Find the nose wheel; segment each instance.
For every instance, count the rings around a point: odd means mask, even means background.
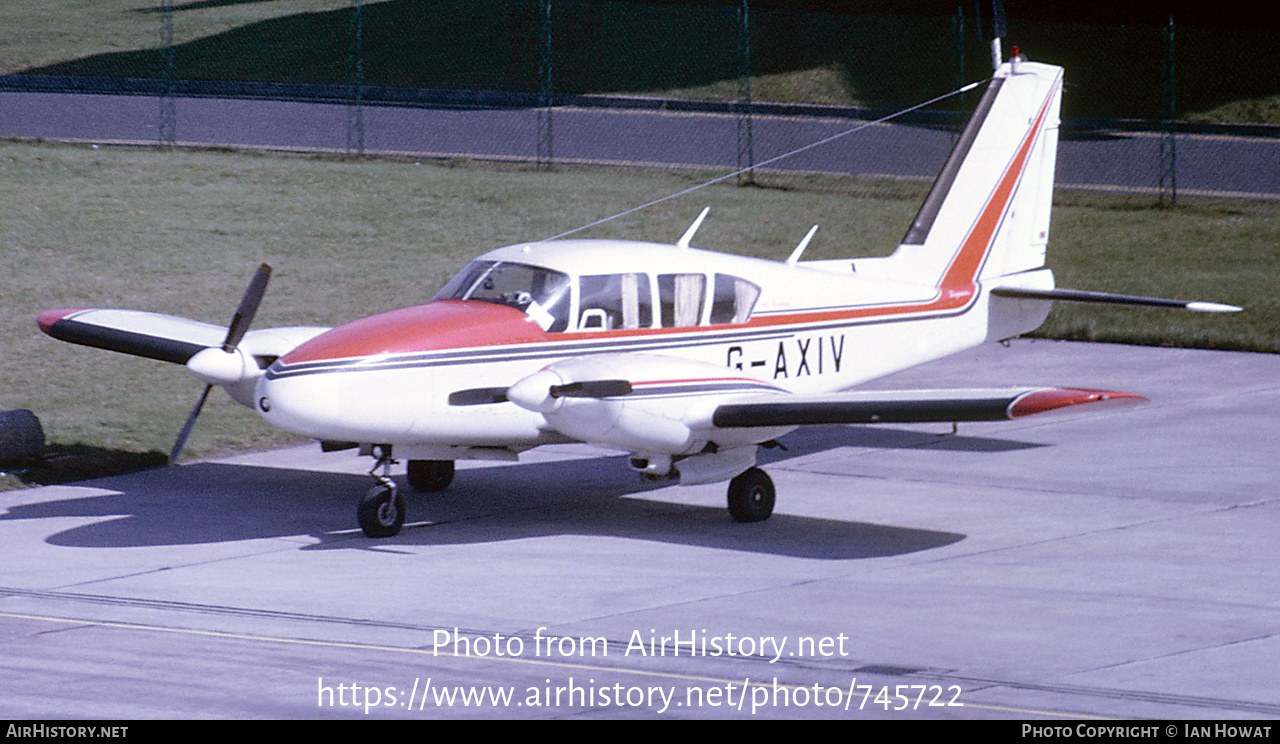
[[[406,509],[404,500],[390,476],[390,468],[396,462],[391,456],[389,446],[375,448],[377,460],[370,474],[376,482],[366,493],[359,503],[357,511],[358,522],[362,530],[368,537],[375,538],[394,536],[399,532],[405,520]],[[382,474],[377,474],[380,468]]]
[[[397,534],[401,528],[405,519],[405,502],[394,483],[388,479],[384,481],[381,478],[379,483],[370,488],[360,502],[357,515],[360,526],[366,535],[373,538],[388,537]]]

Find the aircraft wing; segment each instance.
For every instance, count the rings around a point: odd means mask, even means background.
[[[548,366],[506,388],[471,388],[450,393],[450,406],[494,405],[508,402],[543,415],[548,425],[569,438],[644,453],[665,453],[679,458],[701,453],[709,442],[724,450],[753,446],[805,425],[982,421],[1000,421],[1056,411],[1092,410],[1147,401],[1140,395],[1082,388],[1032,387],[980,389],[870,390],[803,394],[714,365],[656,355],[623,354],[565,359]]]
[[[712,413],[712,424],[718,428],[740,428],[834,424],[902,423],[1009,420],[1052,411],[1095,409],[1147,402],[1143,396],[1129,393],[1073,388],[1042,387],[989,389],[860,391],[817,395],[770,395],[721,404]]]
[[[207,348],[222,346],[228,334],[228,327],[170,315],[143,311],[111,309],[49,310],[39,316],[38,325],[47,334],[62,341],[178,364],[185,364],[197,353]],[[327,329],[320,327],[285,327],[254,330],[246,333],[240,345],[247,353],[262,360],[280,356]]]

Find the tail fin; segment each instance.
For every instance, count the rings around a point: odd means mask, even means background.
[[[859,260],[857,266],[860,273],[865,266],[886,277],[918,283],[930,282],[943,289],[967,289],[979,280],[1042,268],[1048,236],[1058,134],[1062,68],[1020,60],[1000,66],[929,194],[895,253],[874,268]]]

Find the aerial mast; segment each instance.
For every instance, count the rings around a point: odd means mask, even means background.
[[[992,0],[992,25],[993,37],[991,41],[991,49],[993,70],[998,69],[1003,62],[1002,39],[1007,33],[1003,0]]]

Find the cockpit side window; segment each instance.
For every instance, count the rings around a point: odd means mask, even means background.
[[[652,326],[652,302],[648,275],[640,273],[601,275],[583,275],[579,282],[579,315],[578,330],[602,330],[647,328]]]
[[[716,273],[715,278],[714,290],[710,318],[712,324],[734,323],[745,323],[749,318],[754,305],[760,294],[760,287],[743,279],[729,275]]]
[[[525,312],[547,332],[565,331],[568,325],[570,294],[570,281],[566,274],[545,268],[510,262],[472,261],[436,295],[435,299],[473,300],[505,305]]]

